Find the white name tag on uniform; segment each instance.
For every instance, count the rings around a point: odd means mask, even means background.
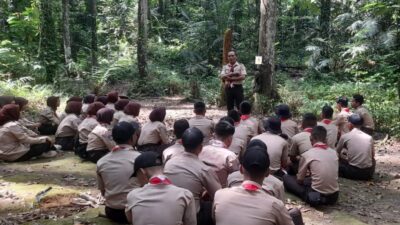
[[[262,56],[256,56],[255,59],[255,64],[257,65],[261,65],[262,63]]]

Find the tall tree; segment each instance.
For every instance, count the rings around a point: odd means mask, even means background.
[[[138,15],[138,32],[137,49],[137,53],[138,65],[139,75],[142,77],[147,77],[148,74],[147,69],[147,50],[148,28],[148,0],[139,0]]]
[[[86,5],[89,18],[89,23],[91,38],[91,63],[92,71],[96,69],[98,66],[97,53],[98,49],[97,44],[97,0],[87,0],[87,4]]]
[[[57,42],[54,36],[56,33],[55,24],[52,12],[53,12],[52,1],[44,0],[40,0],[40,36],[39,57],[41,61],[45,68],[45,74],[46,78],[45,79],[47,83],[53,82],[54,77],[56,73],[57,65],[57,59],[56,61],[58,51],[57,50]]]
[[[262,63],[259,67],[258,73],[256,76],[256,92],[266,96],[270,99],[276,97],[275,83],[274,85],[275,75],[275,38],[276,34],[277,14],[277,0],[261,0],[260,9],[260,18],[259,37],[259,41],[258,54],[263,57],[262,59]]]
[[[320,5],[320,23],[321,37],[326,38],[330,37],[329,36],[330,25],[331,13],[331,0],[321,0]]]
[[[70,18],[69,13],[70,13],[69,8],[69,0],[62,0],[62,11],[63,31],[63,39],[64,55],[66,70],[68,75],[71,75],[72,58],[71,55],[71,46],[70,27],[70,21],[69,23]]]

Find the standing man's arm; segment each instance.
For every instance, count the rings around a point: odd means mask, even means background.
[[[234,72],[229,75],[228,78],[229,81],[240,81],[244,80],[246,75],[247,75],[246,69],[244,65],[240,64],[240,68],[239,72]]]

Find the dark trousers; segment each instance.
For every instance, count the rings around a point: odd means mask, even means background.
[[[371,167],[367,168],[362,168],[362,169],[351,165],[346,161],[341,159],[339,162],[339,176],[345,178],[355,180],[371,180],[375,171],[375,161],[373,161],[373,165]]]
[[[170,144],[147,144],[138,146],[137,149],[140,152],[145,152],[150,151],[155,152],[158,156],[162,156],[164,150],[172,145],[172,143]]]
[[[312,206],[325,205],[335,204],[337,201],[339,196],[339,192],[337,192],[330,194],[323,194],[311,188],[311,178],[306,178],[303,183],[303,185],[299,184],[298,183],[296,177],[297,176],[285,175],[283,179],[284,186],[287,191],[299,197],[304,201],[308,203]]]
[[[41,136],[42,135],[54,135],[56,133],[58,126],[59,125],[47,124],[41,124],[38,128],[38,130]]]
[[[87,159],[90,161],[94,163],[97,163],[98,160],[110,152],[108,151],[110,150],[106,149],[104,150],[96,150],[88,151],[87,154]]]
[[[273,173],[273,177],[274,176],[280,180],[282,181],[283,179],[284,174],[285,176],[285,172],[281,169],[278,170]]]
[[[290,217],[291,217],[294,224],[295,225],[304,225],[303,219],[301,211],[297,208],[292,208],[288,210]]]
[[[374,130],[371,128],[365,127],[361,127],[361,131],[362,131],[367,134],[371,136],[373,136]]]
[[[83,159],[87,159],[88,158],[87,147],[87,143],[82,143],[84,144],[79,143],[79,144],[75,146],[75,154],[79,156],[79,157]]]
[[[125,210],[123,209],[114,209],[106,206],[105,209],[105,213],[108,218],[113,221],[119,223],[123,224],[127,224],[129,223],[127,219],[125,214]]]
[[[63,151],[72,151],[74,150],[75,142],[75,137],[73,136],[69,136],[71,137],[57,137],[55,140],[55,144],[60,145],[61,145]]]
[[[238,110],[242,101],[244,100],[243,87],[242,85],[235,85],[232,87],[231,87],[228,85],[226,85],[225,88],[225,94],[226,98],[227,108],[228,111],[234,109],[234,106],[236,106]]]
[[[34,157],[35,157],[39,156],[45,152],[51,151],[50,150],[51,144],[49,143],[45,143],[41,144],[35,144],[30,146],[30,150],[18,159],[17,158],[16,162],[26,161]]]
[[[291,166],[290,164],[287,171],[289,175],[296,175],[298,173],[299,161],[295,161],[293,162],[292,160]]]
[[[200,210],[197,214],[197,225],[213,225],[215,224],[212,218],[212,202],[208,201],[201,201],[200,204]]]

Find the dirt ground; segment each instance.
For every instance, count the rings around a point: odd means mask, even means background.
[[[89,162],[83,162],[71,152],[65,152],[52,159],[38,159],[20,163],[10,163],[0,162],[0,225],[27,224],[37,225],[46,224],[65,224],[82,225],[95,224],[102,225],[115,224],[104,218],[104,206],[95,204],[82,204],[90,201],[81,201],[80,195],[84,194],[98,201],[100,196],[96,187],[95,170],[95,165]],[[285,195],[287,207],[300,207],[306,224],[312,225],[326,224],[341,225],[346,224],[350,225],[367,224],[400,224],[399,210],[400,196],[400,142],[386,138],[376,141],[376,156],[377,164],[376,173],[373,180],[368,182],[353,181],[345,179],[339,179],[340,187],[340,198],[338,204],[316,209],[304,204],[297,198],[289,194]],[[166,121],[172,137],[172,125],[174,120],[184,118],[190,118],[192,114],[192,104],[183,102],[178,98],[167,98],[163,99],[148,99],[142,102],[141,115],[147,115],[154,105],[168,107]],[[207,112],[207,116],[215,120],[225,115],[226,111],[211,107]],[[49,187],[53,188],[45,194],[37,202],[36,195]],[[147,116],[141,116],[141,121],[145,121]]]

